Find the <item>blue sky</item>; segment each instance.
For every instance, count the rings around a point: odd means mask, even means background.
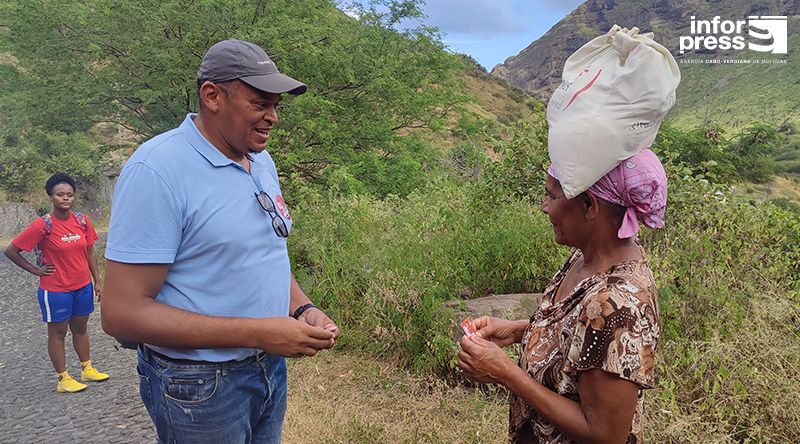
[[[443,36],[443,41],[451,51],[469,54],[488,70],[492,69],[495,65],[504,62],[506,58],[516,55],[551,28],[556,23],[575,9],[584,0],[428,0],[424,8],[426,16],[425,24],[438,27]]]

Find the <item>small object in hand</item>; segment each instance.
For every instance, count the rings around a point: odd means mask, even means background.
[[[461,321],[460,325],[466,336],[470,337],[475,335],[476,334],[476,330],[472,320],[468,317]]]

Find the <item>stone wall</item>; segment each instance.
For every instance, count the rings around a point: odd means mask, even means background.
[[[446,301],[443,305],[453,311],[454,338],[457,342],[463,334],[459,325],[461,320],[467,317],[474,319],[481,316],[492,316],[510,320],[527,319],[533,314],[537,307],[542,294],[526,293],[515,294],[493,295],[474,299]]]
[[[0,203],[0,239],[9,239],[13,238],[31,223],[37,216],[33,207],[27,204],[19,203]]]

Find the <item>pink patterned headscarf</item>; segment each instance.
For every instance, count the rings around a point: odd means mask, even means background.
[[[606,201],[628,207],[618,234],[619,239],[630,238],[638,232],[640,222],[651,228],[662,228],[664,224],[664,218],[667,200],[667,181],[665,172],[659,159],[650,149],[646,149],[638,154],[622,162],[594,184],[587,191],[597,197]],[[548,169],[548,174],[558,179],[552,165]]]

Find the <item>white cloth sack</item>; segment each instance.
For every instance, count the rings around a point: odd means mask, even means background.
[[[572,198],[585,191],[622,161],[635,155],[652,144],[661,122],[675,102],[675,92],[680,81],[680,72],[676,61],[667,49],[652,40],[653,34],[639,34],[638,28],[627,29],[614,25],[607,34],[593,39],[568,58],[564,66],[561,84],[550,98],[547,110],[549,129],[548,148],[551,161],[567,198]]]

